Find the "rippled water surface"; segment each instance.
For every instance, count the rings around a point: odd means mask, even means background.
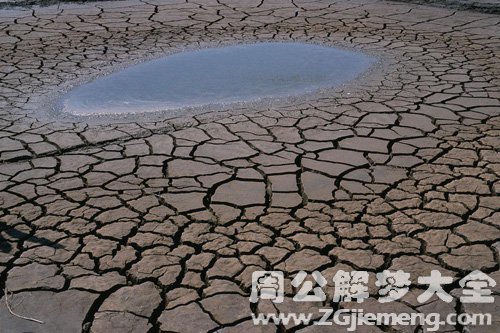
[[[203,106],[209,104],[221,104],[257,100],[268,97],[298,95],[314,91],[320,88],[334,87],[351,80],[364,71],[376,60],[372,56],[331,47],[301,43],[255,43],[182,52],[133,66],[74,88],[58,100],[58,109],[77,115],[116,114],[167,110]]]

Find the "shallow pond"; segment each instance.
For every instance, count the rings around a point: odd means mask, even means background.
[[[258,100],[263,98],[288,96],[305,94],[323,88],[334,87],[351,80],[367,69],[375,61],[373,57],[359,53],[331,47],[302,43],[272,43],[244,44],[182,52],[139,64],[97,79],[72,89],[58,100],[57,109],[76,115],[118,114],[168,110],[204,106],[210,104],[224,104]]]

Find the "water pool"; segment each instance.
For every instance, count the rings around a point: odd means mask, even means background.
[[[212,104],[224,104],[257,100],[268,97],[298,95],[311,92],[321,88],[334,87],[351,80],[370,67],[376,58],[364,54],[331,47],[305,43],[271,43],[243,44],[176,53],[162,58],[141,63],[73,88],[57,101],[57,108],[61,111],[80,116],[90,115],[135,113],[196,107]]]

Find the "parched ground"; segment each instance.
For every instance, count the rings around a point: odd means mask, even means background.
[[[444,288],[453,295],[461,295],[458,280],[477,268],[499,282],[500,214],[500,154],[500,16],[376,0],[294,1],[204,1],[159,1],[147,0],[62,5],[32,9],[5,9],[0,12],[0,285],[0,332],[8,332],[312,332],[341,332],[339,327],[252,326],[251,312],[314,312],[319,307],[363,308],[367,311],[460,313],[478,311],[493,313],[494,325],[486,327],[445,326],[440,332],[497,332],[500,319],[499,303],[481,305],[462,304],[457,296],[450,304],[435,298],[421,304],[416,299],[427,287],[417,283],[417,277],[437,270],[455,280]],[[138,120],[105,125],[37,119],[38,100],[74,79],[97,75],[111,66],[198,45],[270,40],[293,40],[338,45],[377,54],[386,62],[354,85],[321,98],[300,102],[281,102],[267,109],[251,108],[159,121]],[[371,298],[362,303],[331,303],[335,271],[369,270]],[[287,296],[283,304],[250,303],[251,272],[264,269],[285,271]],[[326,303],[294,303],[290,280],[298,270],[321,271],[328,281]],[[408,271],[414,283],[404,300],[382,304],[376,302],[375,274],[386,269]],[[370,327],[361,328],[358,332],[417,332],[421,327]],[[45,321],[44,325],[17,318],[6,311],[4,290],[9,290],[9,303],[15,313]]]

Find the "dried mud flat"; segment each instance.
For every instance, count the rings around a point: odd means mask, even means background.
[[[332,328],[285,325],[253,326],[250,313],[270,312],[271,304],[263,302],[250,306],[251,272],[264,269],[284,271],[288,282],[298,270],[321,271],[329,282],[325,304],[293,303],[294,292],[288,286],[285,301],[273,311],[309,311],[331,305],[331,277],[339,270],[368,270],[372,277],[385,269],[410,271],[414,283],[405,299],[380,305],[374,297],[354,306],[368,310],[439,312],[491,311],[494,325],[478,327],[446,326],[442,332],[496,332],[499,319],[498,304],[468,305],[455,298],[450,304],[434,298],[422,305],[415,299],[424,289],[415,279],[436,269],[456,281],[445,288],[452,296],[460,292],[459,279],[478,268],[500,283],[498,253],[499,243],[500,102],[499,15],[374,0],[336,1],[152,1],[148,0],[74,4],[0,11],[0,287],[3,296],[0,307],[0,332],[70,332],[332,332]],[[157,121],[135,119],[111,124],[91,124],[37,118],[38,101],[59,90],[66,82],[99,75],[111,67],[197,45],[272,40],[301,41],[335,45],[379,55],[388,62],[351,86],[313,100],[279,103],[263,108],[255,106],[215,113]],[[16,313],[44,320],[44,325],[14,317],[6,310],[4,290],[14,293],[8,298]],[[358,332],[415,331],[418,327],[370,327],[361,328]],[[376,297],[377,289],[371,284],[370,294]]]

